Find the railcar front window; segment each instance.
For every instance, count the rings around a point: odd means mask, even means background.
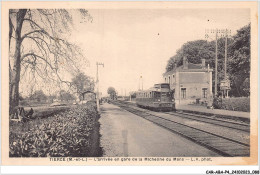
[[[168,92],[163,92],[160,94],[164,97],[170,97],[170,93]]]

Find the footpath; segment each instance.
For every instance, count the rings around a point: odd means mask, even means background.
[[[236,119],[249,121],[250,119],[250,112],[233,111],[220,109],[209,109],[205,106],[193,105],[180,105],[176,104],[176,109],[185,112],[189,112],[207,114],[217,115],[225,117],[230,118]]]

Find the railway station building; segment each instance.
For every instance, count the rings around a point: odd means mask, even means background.
[[[205,66],[205,59],[202,59],[202,63],[201,64],[197,64],[189,63],[186,57],[184,57],[183,60],[183,65],[177,67],[176,64],[172,70],[163,74],[163,82],[168,83],[170,84],[170,88],[174,91],[174,95],[176,104],[189,104],[198,102],[203,103],[212,98],[212,73],[213,69],[210,69],[209,65]]]

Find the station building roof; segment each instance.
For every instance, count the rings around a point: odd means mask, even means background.
[[[183,68],[185,67],[182,65],[172,69],[172,70],[167,72],[162,75],[164,76],[171,75],[175,73],[176,72],[208,72],[208,71],[212,72],[214,70],[212,69],[211,69],[205,66],[205,67],[200,64],[187,63],[187,68]]]

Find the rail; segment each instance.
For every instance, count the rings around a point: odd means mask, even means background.
[[[232,139],[210,132],[204,130],[189,126],[185,124],[171,120],[165,118],[158,115],[161,113],[153,114],[144,109],[138,108],[133,105],[130,105],[126,103],[116,101],[118,102],[112,102],[116,105],[128,111],[152,122],[170,131],[180,135],[190,140],[211,150],[217,153],[222,156],[229,157],[240,157],[249,156],[250,154],[250,145],[247,143],[242,142],[238,140]],[[232,123],[233,126],[236,123]]]

